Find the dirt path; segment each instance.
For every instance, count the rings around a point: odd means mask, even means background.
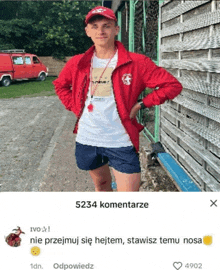
[[[1,140],[0,149],[1,154],[0,169],[0,173],[1,191],[82,191],[92,191],[93,187],[86,172],[80,171],[75,164],[74,151],[74,136],[72,132],[75,121],[74,115],[70,112],[66,111],[56,96],[49,97],[40,97],[0,100],[0,136]],[[56,173],[53,169],[53,163],[56,167]],[[67,184],[69,180],[72,184]],[[62,157],[59,155],[62,151]]]
[[[0,152],[1,156],[0,167],[0,177],[1,191],[94,191],[94,187],[88,172],[79,170],[76,164],[75,157],[75,136],[72,132],[76,119],[74,115],[70,112],[66,111],[56,96],[38,97],[0,100]],[[163,191],[173,189],[166,182],[172,183],[164,172],[158,174],[158,168],[154,169],[158,178],[154,178],[148,169],[142,167],[142,182],[140,191]],[[140,147],[146,147],[146,140],[143,136],[140,136]],[[163,187],[169,187],[167,190]]]

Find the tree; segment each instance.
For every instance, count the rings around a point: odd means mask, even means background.
[[[93,43],[86,37],[83,23],[85,16],[91,8],[97,5],[97,3],[91,2],[64,1],[66,2],[54,2],[53,7],[49,12],[39,23],[41,30],[42,35],[38,40],[38,46],[47,49],[44,51],[51,51],[53,56],[60,58],[64,57],[66,55],[71,55],[76,53],[80,53],[86,50]]]
[[[33,21],[28,19],[13,19],[11,20],[5,21],[1,21],[0,24],[0,48],[1,50],[5,49],[9,49],[18,48],[16,49],[22,48],[26,48],[25,44],[27,44],[32,40],[30,39],[35,37],[33,31],[30,31],[32,28]],[[28,35],[26,34],[29,33]]]
[[[43,1],[26,1],[0,2],[0,49],[6,49],[15,48],[24,49],[29,52],[44,56],[52,56],[61,59],[68,55],[68,56],[80,53],[88,49],[92,43],[85,33],[83,22],[86,15],[90,9],[98,5],[101,5],[101,1],[91,2],[93,1],[70,1],[64,0],[59,2]]]

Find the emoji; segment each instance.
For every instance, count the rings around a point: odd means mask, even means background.
[[[212,243],[212,236],[204,236],[203,239],[203,243],[206,245],[211,245]]]
[[[40,248],[36,246],[35,246],[31,248],[31,254],[34,256],[38,256],[40,253]]]
[[[24,231],[23,233],[18,225],[18,229],[13,229],[13,231],[17,231],[15,233],[11,233],[7,236],[5,240],[7,244],[13,247],[17,247],[20,246],[21,242],[21,238],[19,237],[22,232],[24,235]]]

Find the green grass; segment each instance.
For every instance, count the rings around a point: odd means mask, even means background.
[[[27,80],[29,81],[18,81],[12,82],[11,86],[6,87],[0,86],[0,99],[9,98],[30,97],[44,96],[48,96],[55,95],[54,88],[54,84],[53,86],[52,81],[56,79],[56,77],[47,77],[45,81]]]

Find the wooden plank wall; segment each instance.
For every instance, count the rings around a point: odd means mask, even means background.
[[[55,59],[51,56],[39,56],[40,60],[44,63],[43,64],[49,68],[48,76],[58,76],[60,72],[66,63],[66,62],[72,58],[72,56],[68,56],[64,59],[66,60],[61,60]]]
[[[167,102],[160,107],[160,139],[167,150],[190,176],[203,191],[220,191],[220,1],[210,0],[195,1],[173,0],[166,0],[160,6],[160,65],[166,69],[176,77],[183,84],[183,90],[181,94],[173,100]]]

